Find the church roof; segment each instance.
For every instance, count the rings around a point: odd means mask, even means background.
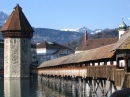
[[[23,31],[30,32],[34,32],[34,31],[27,19],[22,11],[22,8],[17,4],[13,11],[9,17],[6,22],[3,26],[1,30],[1,31],[5,32],[3,31]]]
[[[97,48],[101,47],[115,43],[118,41],[118,38],[99,38],[97,39],[89,39],[85,41],[82,42],[76,50],[82,51],[83,50],[88,50]]]
[[[128,26],[124,23],[123,19],[122,22],[119,26],[119,29],[126,29],[127,27]]]

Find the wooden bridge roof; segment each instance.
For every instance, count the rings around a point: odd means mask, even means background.
[[[114,51],[111,52],[112,47],[116,44],[112,44],[110,45],[109,45],[102,47],[90,50],[88,50],[84,52],[84,56],[83,56],[76,62],[81,62],[88,61],[101,59],[110,58],[114,55]]]
[[[113,45],[109,45],[102,47],[98,48],[84,51],[79,53],[73,54],[66,56],[51,60],[47,61],[46,61],[39,66],[38,68],[47,67],[61,65],[69,64],[74,63],[78,63],[88,61],[96,60],[100,59],[111,58],[114,54],[115,51],[110,51],[115,44],[111,44]]]

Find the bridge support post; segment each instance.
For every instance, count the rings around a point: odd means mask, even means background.
[[[83,93],[85,93],[86,89],[86,79],[83,78]]]
[[[89,83],[90,91],[93,92],[93,90],[92,79],[89,79]]]
[[[75,89],[76,88],[72,89],[72,97],[76,97],[76,93]],[[74,85],[74,87],[75,87],[75,86]]]
[[[56,79],[54,75],[52,83],[52,89],[55,90],[55,85]]]
[[[103,90],[102,93],[103,91],[103,96],[106,96],[106,80],[103,80]]]
[[[112,93],[112,81],[109,81],[109,86],[107,92],[106,90],[106,95],[108,95],[108,91],[111,95]]]
[[[96,84],[97,80],[97,79],[93,77],[93,92],[94,96],[96,93],[96,89],[97,83]]]
[[[59,93],[59,89],[60,81],[60,77],[58,75],[56,78],[56,87],[55,87]]]
[[[61,83],[60,81],[61,92],[64,93],[64,83],[65,85],[64,80],[65,80],[64,77],[61,77],[61,81],[60,79]]]
[[[78,78],[78,84],[80,88],[81,86],[81,78]]]
[[[78,85],[77,90],[78,88],[78,93],[79,97],[82,97],[81,92],[82,92],[81,89],[81,78],[78,78]]]
[[[73,76],[71,79],[71,84],[72,90],[75,90],[75,86],[76,86],[75,82],[75,78]]]
[[[60,80],[60,84],[63,85],[64,85],[64,77],[61,77]]]

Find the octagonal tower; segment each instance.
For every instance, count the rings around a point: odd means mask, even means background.
[[[4,77],[29,77],[29,70],[31,50],[31,39],[33,35],[34,30],[33,29],[22,11],[22,8],[17,4],[13,11],[9,17],[6,22],[3,26],[1,30],[2,34],[4,38]]]

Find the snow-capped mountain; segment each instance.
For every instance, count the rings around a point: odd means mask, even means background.
[[[84,26],[84,27],[76,29],[66,29],[68,28],[64,29],[61,29],[61,31],[70,31],[82,33],[85,33],[86,31],[90,34],[95,34],[100,32],[104,30],[100,29],[92,30]]]
[[[77,32],[85,33],[87,31],[89,33],[93,32],[92,31],[92,30],[84,26],[84,27],[77,29]]]
[[[62,31],[70,31],[77,32],[78,29],[70,29],[64,28],[66,29],[59,29]]]
[[[84,33],[87,31],[89,33],[93,32],[92,31],[92,30],[87,28],[87,27],[84,26],[84,27],[76,29],[70,29],[64,28],[66,29],[59,29],[62,31],[71,31],[75,32]]]
[[[96,34],[103,31],[102,29],[97,29],[93,31],[89,34]]]
[[[4,24],[8,17],[8,15],[2,11],[0,11],[0,26],[2,26]]]

